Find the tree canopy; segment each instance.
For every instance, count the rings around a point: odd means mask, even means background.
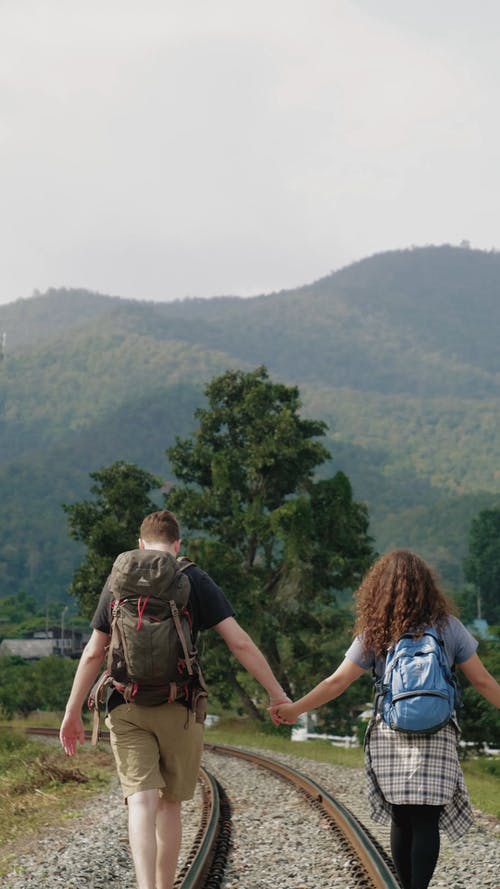
[[[297,694],[332,666],[338,637],[350,618],[339,608],[334,594],[356,584],[373,557],[366,506],[354,501],[348,477],[339,472],[330,478],[315,480],[314,473],[330,456],[319,438],[325,434],[325,423],[301,417],[299,389],[270,381],[266,368],[260,367],[253,372],[229,371],[213,379],[206,388],[208,407],[196,410],[199,427],[189,439],[178,439],[167,454],[180,484],[170,491],[166,503],[189,529],[188,551],[221,584],[235,606],[238,618],[262,649],[286,690]],[[238,691],[248,711],[255,715],[255,689],[220,647],[212,646],[206,663],[218,686],[225,682]]]
[[[162,480],[132,464],[120,460],[109,467],[90,474],[95,483],[90,488],[95,500],[81,502],[63,507],[68,517],[71,537],[86,544],[87,551],[85,558],[75,572],[69,592],[77,599],[82,614],[90,618],[95,609],[104,583],[110,571],[113,561],[119,553],[136,547],[139,527],[145,515],[158,508],[150,496],[151,491],[160,488]]]
[[[477,598],[477,616],[485,619],[494,624],[500,624],[500,509],[486,509],[479,512],[472,522],[469,537],[469,553],[464,566],[466,578],[474,585]]]

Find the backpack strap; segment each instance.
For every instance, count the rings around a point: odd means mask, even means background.
[[[442,657],[443,666],[448,680],[453,689],[454,697],[454,710],[457,723],[459,722],[462,705],[462,692],[459,679],[456,670],[455,663],[450,667],[446,653],[443,638],[437,629],[433,627],[429,627],[424,631],[427,635],[431,635],[436,639],[440,646]]]
[[[441,635],[436,628],[430,626],[423,629],[422,635],[427,635],[433,637],[437,641],[444,651],[444,642]]]
[[[101,735],[100,726],[100,706],[105,703],[107,695],[107,688],[114,683],[112,679],[106,669],[100,676],[90,691],[87,703],[89,710],[93,711],[93,723],[91,745],[96,746]]]
[[[172,616],[183,651],[187,669],[189,676],[193,676],[192,656],[189,652],[186,637],[182,627],[177,606],[174,600],[169,600]],[[188,568],[194,565],[195,563],[186,557],[182,556],[176,559],[176,564],[179,571],[183,572]]]
[[[193,676],[192,658],[189,652],[185,635],[181,623],[177,606],[174,600],[169,600],[172,616],[183,651],[185,659],[187,671],[190,676]]]
[[[208,688],[198,658],[195,658],[196,672],[196,676],[199,687],[199,691],[194,694],[194,700],[193,709],[197,709],[197,704],[203,703],[206,699],[208,694]],[[177,557],[177,564],[180,570],[184,571],[188,568],[197,564],[184,556]],[[185,637],[181,627],[181,642],[184,651]],[[193,662],[193,658],[185,659],[189,669]],[[199,721],[203,722],[205,712]],[[194,672],[190,669],[190,676]]]
[[[375,717],[380,710],[380,704],[382,700],[384,695],[383,684],[383,677],[377,677],[374,666],[372,668],[372,679],[374,691],[373,706],[373,715]]]
[[[428,627],[424,630],[423,635],[428,635],[435,639],[439,646],[441,655],[442,664],[447,675],[451,678],[455,675],[455,667],[450,665],[447,657],[443,638],[437,629],[433,627]]]
[[[188,568],[195,565],[196,563],[190,560],[184,556],[180,556],[176,558],[176,563],[179,570],[183,572]]]

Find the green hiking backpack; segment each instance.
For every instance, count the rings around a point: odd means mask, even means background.
[[[122,553],[115,559],[108,583],[113,599],[111,633],[106,669],[90,693],[89,707],[97,712],[97,724],[99,720],[99,704],[104,702],[107,687],[117,688],[127,702],[152,707],[165,702],[179,701],[196,711],[198,721],[203,721],[207,693],[192,636],[190,616],[187,607],[191,590],[189,579],[183,571],[193,563],[186,559],[177,559],[168,552],[138,549]]]

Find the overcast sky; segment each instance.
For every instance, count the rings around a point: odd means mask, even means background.
[[[499,165],[500,2],[493,0],[231,0],[0,0],[0,303],[52,287],[80,287],[125,297],[159,300],[225,294],[251,295],[301,285],[372,253],[416,244],[469,242],[476,248],[500,247]]]

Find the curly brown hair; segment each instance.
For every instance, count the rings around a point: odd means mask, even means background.
[[[355,635],[362,635],[363,649],[374,651],[376,655],[384,657],[389,647],[397,642],[402,634],[410,631],[418,635],[428,626],[440,624],[449,615],[455,613],[455,606],[440,588],[435,574],[421,557],[407,549],[396,549],[379,558],[367,573],[356,593],[356,614]]]

